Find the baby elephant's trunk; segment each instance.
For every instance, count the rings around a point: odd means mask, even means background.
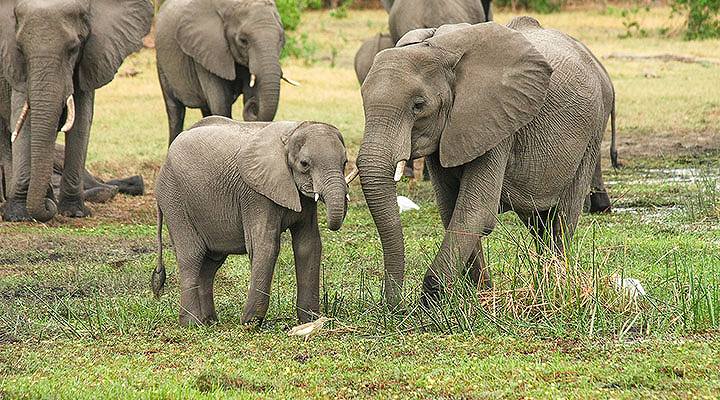
[[[166,273],[163,258],[162,232],[163,222],[163,214],[158,204],[157,211],[157,253],[158,257],[157,262],[157,266],[153,272],[151,280],[152,288],[155,297],[159,298],[166,281]]]

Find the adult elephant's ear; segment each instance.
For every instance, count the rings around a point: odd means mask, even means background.
[[[210,72],[226,80],[234,81],[236,77],[235,62],[226,39],[223,21],[214,1],[210,0],[191,0],[186,9],[194,11],[185,13],[181,18],[176,31],[175,37],[183,52]]]
[[[281,206],[297,212],[301,212],[300,194],[295,183],[292,172],[288,163],[286,146],[284,142],[290,134],[299,128],[303,124],[296,122],[276,122],[253,134],[241,137],[246,143],[237,154],[237,160],[239,171],[244,181],[250,188],[266,197]]]
[[[395,0],[381,0],[381,2],[385,10],[389,13],[393,5]]]
[[[454,101],[440,141],[440,162],[445,167],[452,167],[464,164],[482,155],[531,121],[539,112],[545,100],[553,70],[546,60],[521,33],[491,22],[471,26],[466,28],[447,31],[428,40],[429,46],[441,48],[448,53],[448,66],[454,73]]]
[[[125,58],[132,53],[142,49],[142,38],[149,33],[151,26],[154,9],[152,3],[148,0],[92,0],[89,18],[90,32],[83,49],[79,67],[79,84],[83,90],[92,90],[103,86],[111,81]]]
[[[6,78],[14,89],[25,91],[21,88],[26,80],[25,71],[25,61],[21,56],[17,48],[15,29],[16,23],[14,12],[14,2],[10,1],[0,1],[0,78]]]

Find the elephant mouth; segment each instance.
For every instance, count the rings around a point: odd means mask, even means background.
[[[58,125],[58,131],[65,134],[71,130],[75,122],[75,107],[74,96],[70,95],[66,100],[66,102],[63,106],[59,120],[60,122],[64,121],[62,126]],[[11,136],[11,142],[14,142],[21,131],[27,119],[30,109],[28,101],[26,100]]]

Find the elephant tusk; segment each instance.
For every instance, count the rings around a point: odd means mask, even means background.
[[[256,82],[256,78],[255,74],[251,74],[249,86],[250,88],[254,88]]]
[[[350,198],[349,194],[350,193],[346,194],[346,198],[347,202],[350,202]]]
[[[356,166],[345,178],[346,184],[348,184],[348,185],[358,176],[359,172],[358,168]]]
[[[302,85],[297,81],[291,79],[284,76],[282,76],[281,79],[291,85],[294,86],[298,87]]]
[[[60,130],[61,133],[66,134],[73,127],[75,120],[75,109],[74,98],[72,94],[66,99],[67,111],[67,117],[65,123]]]
[[[316,192],[314,196],[315,202],[318,202],[320,195],[317,193]]]
[[[20,115],[11,136],[11,142],[15,141],[23,126],[28,114],[29,110],[29,104],[26,99],[24,104]]]
[[[406,164],[406,160],[402,160],[397,163],[397,164],[394,176],[394,181],[396,182],[400,181],[404,173],[404,171]]]

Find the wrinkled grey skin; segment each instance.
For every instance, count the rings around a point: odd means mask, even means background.
[[[347,186],[342,172],[347,160],[342,137],[335,127],[317,122],[238,122],[217,116],[204,119],[176,139],[169,148],[167,159],[159,174],[155,191],[159,207],[158,230],[159,253],[158,266],[153,274],[153,291],[158,296],[165,282],[165,271],[162,261],[162,219],[166,219],[178,262],[178,270],[181,293],[180,304],[180,323],[185,326],[209,323],[217,320],[213,298],[213,281],[217,270],[229,254],[249,254],[251,266],[250,286],[242,318],[242,322],[262,321],[268,309],[271,281],[280,246],[280,234],[288,228],[291,232],[297,279],[297,314],[300,321],[308,322],[319,312],[319,270],[321,254],[321,243],[318,227],[315,194],[326,204],[328,227],[334,231],[340,229],[347,210]]]
[[[284,31],[274,2],[270,0],[170,0],[165,2],[158,15],[156,44],[157,54],[157,66],[169,121],[170,142],[182,131],[186,107],[200,108],[203,116],[216,115],[232,118],[232,105],[242,93],[244,108],[243,117],[246,121],[272,121],[277,111],[282,73],[278,58],[284,45]],[[255,86],[250,88],[251,74],[256,74]]]
[[[381,33],[371,38],[364,41],[360,48],[357,52],[354,59],[354,66],[357,78],[360,84],[363,83],[371,67],[376,54],[383,50],[394,46],[394,42],[389,34]]]
[[[492,9],[490,0],[445,0],[441,1],[433,0],[382,0],[383,5],[389,14],[389,22],[391,37],[395,43],[409,31],[417,29],[438,27],[445,24],[466,23],[478,23],[492,20]]]
[[[558,31],[542,29],[534,18],[515,18],[507,27],[493,23],[448,25],[437,29],[416,30],[409,33],[393,48],[379,53],[362,88],[365,116],[365,133],[357,161],[365,198],[379,233],[384,254],[385,276],[384,296],[391,306],[398,305],[404,278],[404,246],[393,177],[397,162],[425,156],[443,223],[447,231],[439,251],[425,275],[423,301],[433,300],[460,275],[466,275],[475,285],[490,286],[490,278],[483,259],[480,238],[494,230],[498,211],[514,210],[534,233],[562,253],[565,240],[571,239],[589,189],[606,123],[613,108],[613,97],[597,69],[595,58],[580,43]]]
[[[142,38],[150,30],[153,8],[150,0],[1,0],[0,5],[0,54],[2,74],[12,85],[11,130],[19,117],[23,105],[27,98],[30,111],[26,123],[12,146],[13,162],[13,185],[2,217],[7,221],[36,220],[42,222],[50,220],[58,212],[69,217],[85,217],[91,212],[84,204],[82,179],[93,112],[95,90],[111,81],[125,57],[142,47]],[[54,147],[58,131],[65,121],[66,100],[70,95],[74,96],[76,116],[73,128],[67,133],[63,175],[57,205],[48,192],[53,166]]]
[[[10,121],[11,107],[11,96],[12,90],[9,83],[0,76],[0,207],[4,206],[6,199],[5,195],[10,191],[8,186],[12,179],[12,154]],[[133,195],[142,195],[144,191],[144,184],[141,176],[135,176],[113,180],[106,182],[99,178],[92,175],[88,170],[84,169],[82,174],[83,188],[83,197],[87,202],[102,203],[109,201],[118,193]],[[58,198],[64,166],[65,146],[55,143],[53,166],[53,172],[51,180],[54,198]]]

